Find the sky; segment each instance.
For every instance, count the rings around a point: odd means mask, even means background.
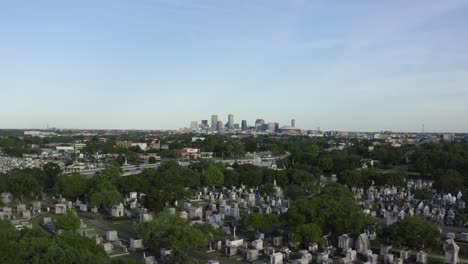
[[[468,0],[394,0],[390,1],[294,0],[91,0],[70,1],[56,0],[0,0],[0,128],[43,128],[47,126],[60,128],[173,129],[189,126],[192,120],[209,119],[215,113],[225,122],[229,113],[234,114],[236,123],[246,119],[250,125],[258,118],[286,125],[295,117],[297,127],[307,129],[358,131],[421,131],[423,123],[426,131],[443,132],[468,132]]]

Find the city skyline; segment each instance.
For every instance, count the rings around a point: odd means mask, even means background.
[[[337,1],[309,1],[293,0],[273,3],[265,0],[228,2],[191,0],[178,2],[163,0],[130,2],[122,1],[84,1],[77,2],[37,1],[7,2],[0,4],[0,85],[0,128],[43,128],[47,127],[102,129],[176,129],[202,117],[209,120],[211,113],[217,112],[224,124],[229,113],[249,121],[259,117],[285,124],[294,116],[300,128],[349,131],[397,131],[420,132],[424,123],[426,132],[468,132],[468,35],[468,2],[459,0],[449,1],[401,1],[383,2],[367,1],[348,3]]]

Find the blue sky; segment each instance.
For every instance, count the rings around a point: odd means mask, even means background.
[[[123,128],[168,129],[189,126],[191,120],[210,119],[210,114],[217,114],[226,122],[228,113],[234,113],[236,122],[246,118],[251,125],[257,117],[286,124],[295,117],[297,126],[305,129],[320,127],[325,130],[382,131],[420,131],[423,123],[428,131],[468,132],[468,1],[446,0],[383,1],[245,0],[228,1],[222,0],[109,0],[51,1],[0,0],[0,128],[44,128],[47,124],[61,128]]]

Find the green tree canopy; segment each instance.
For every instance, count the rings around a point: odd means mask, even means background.
[[[30,174],[22,171],[16,170],[12,170],[14,171],[9,172],[7,176],[7,189],[12,192],[12,194],[20,199],[22,202],[24,198],[32,198],[37,195],[39,195],[41,191],[41,187],[37,180]]]
[[[275,215],[269,214],[265,214],[253,213],[247,215],[242,219],[242,223],[244,226],[252,228],[258,230],[265,230],[271,227],[279,225],[279,218]]]
[[[168,214],[164,212],[159,214],[154,220],[140,225],[138,230],[142,237],[157,246],[169,246],[176,250],[185,251],[191,249],[202,247],[208,245],[209,234],[204,233],[198,228],[190,226],[189,222],[177,216]]]
[[[335,235],[339,235],[345,233],[349,233],[358,234],[363,231],[367,224],[367,220],[362,210],[357,204],[352,193],[346,188],[338,184],[330,184],[323,188],[320,193],[303,202],[298,205],[298,212],[306,217],[306,223],[313,222],[320,226],[325,233],[329,232]]]
[[[209,165],[208,168],[205,173],[204,181],[205,185],[214,185],[219,186],[224,184],[224,174],[225,168],[223,163],[217,162],[219,163],[214,163]]]
[[[75,199],[79,197],[83,197],[89,189],[89,184],[88,186],[89,181],[87,177],[77,172],[70,175],[65,175],[59,176],[58,180],[54,188],[56,192],[61,194],[66,197],[73,199]]]
[[[439,231],[436,226],[429,221],[424,219],[421,217],[408,217],[388,227],[384,232],[390,240],[393,245],[406,247],[417,250],[436,247],[439,242],[441,235]]]
[[[58,217],[57,222],[56,224],[57,228],[69,231],[74,231],[80,228],[80,219],[74,210],[70,208],[66,210],[65,214]]]

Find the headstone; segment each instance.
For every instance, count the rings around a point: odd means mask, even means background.
[[[114,217],[121,217],[125,216],[125,209],[123,205],[121,203],[120,205],[116,205],[112,207],[111,212],[111,216]]]
[[[104,248],[104,249],[107,254],[111,253],[113,251],[113,247],[112,243],[104,243],[102,244]]]
[[[406,260],[410,258],[410,251],[408,250],[401,250],[400,253],[400,258],[404,260]]]
[[[370,247],[370,243],[368,235],[365,233],[361,233],[356,240],[356,244],[355,242],[356,247],[356,251],[361,254],[364,254]]]
[[[270,263],[273,264],[282,264],[283,262],[283,254],[280,252],[276,252],[278,253],[275,253],[271,255],[270,256]]]
[[[112,230],[110,231],[106,231],[106,240],[109,241],[117,241],[118,239],[118,232],[116,230]]]
[[[255,249],[262,250],[263,248],[263,240],[259,239],[252,241],[252,247]]]
[[[349,247],[350,249],[351,247],[351,239],[348,234],[345,234],[338,237],[338,248],[342,249],[345,253]]]
[[[65,204],[56,204],[55,207],[55,214],[60,215],[65,214],[67,208]]]
[[[416,262],[418,263],[427,264],[427,253],[423,251],[419,251],[416,255]]]
[[[445,240],[443,248],[445,252],[445,262],[443,263],[455,264],[459,263],[459,254],[460,248],[455,242],[453,238],[452,238]]]
[[[52,218],[50,217],[44,217],[42,221],[42,224],[45,225],[46,225],[52,222]]]
[[[252,261],[257,261],[259,258],[259,250],[257,249],[251,249],[247,251],[247,258],[246,256],[247,261],[254,262]]]

